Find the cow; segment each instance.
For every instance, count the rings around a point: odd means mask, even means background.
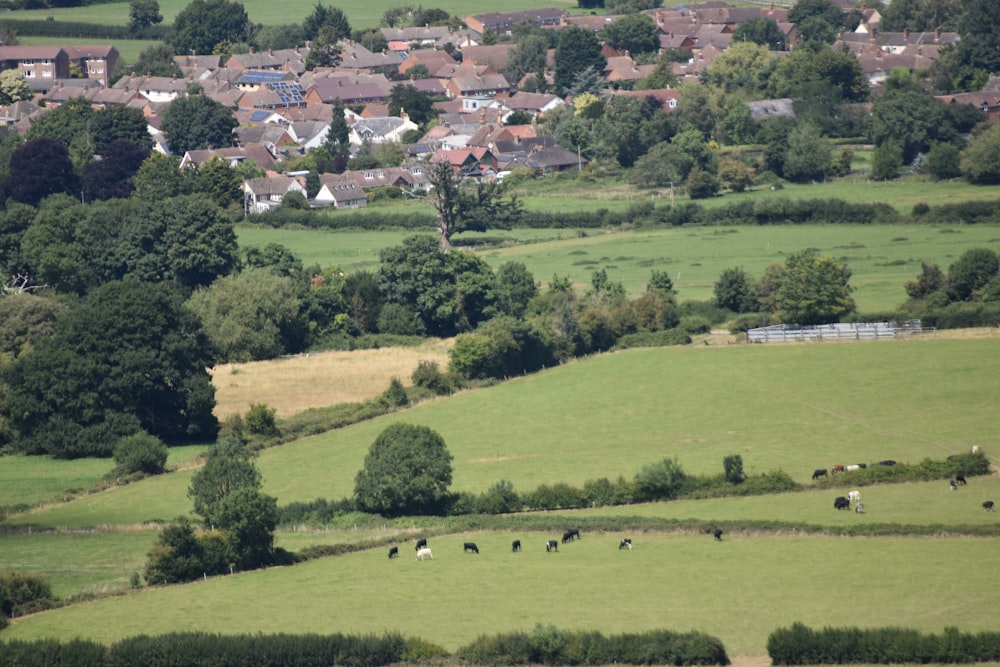
[[[965,475],[958,474],[960,475],[956,475],[955,479],[956,483],[961,484],[966,486],[967,482],[964,476]]]
[[[978,445],[973,445],[970,451],[974,454],[978,454],[981,450],[980,446]]]
[[[389,549],[388,556],[389,560],[390,559],[398,557],[398,546],[394,546]]]
[[[619,549],[625,549],[632,550],[632,543],[631,538],[622,538],[620,542]]]
[[[860,492],[857,490],[853,490],[848,493],[848,498],[850,502],[855,503],[860,502]]]
[[[832,467],[831,472],[833,474],[841,473],[845,471],[845,466],[841,464],[837,464]]]
[[[957,490],[957,483],[955,479],[951,479],[949,482],[950,488],[953,491]]]
[[[476,544],[472,542],[464,542],[463,552],[466,553],[473,552],[471,553],[479,554],[478,548]]]
[[[844,466],[844,471],[847,472],[852,472],[861,469],[861,465],[859,464],[852,464]]]
[[[419,538],[416,542],[415,546],[415,550],[419,550],[427,546],[427,539],[425,538]]]
[[[864,504],[860,502],[858,502],[855,508],[856,513],[864,513]]]
[[[427,559],[433,559],[433,557],[431,549],[427,547],[424,547],[416,551],[416,560],[421,561]]]
[[[859,468],[864,469],[868,468],[866,463],[860,463],[858,464],[857,464]]]
[[[994,510],[994,501],[990,500],[988,500],[984,502],[983,501],[982,506],[985,510],[989,512],[993,512]]]
[[[719,527],[718,529],[717,527],[713,529],[712,533],[716,541],[721,541],[722,539],[723,532]]]
[[[826,469],[815,469],[812,475],[812,481],[822,477],[826,478],[828,473]]]
[[[518,538],[518,540],[514,540],[512,543],[512,552],[516,553],[517,552],[521,551],[521,542]]]
[[[896,461],[894,460],[884,460],[879,462],[879,465],[886,466],[892,466],[896,465]]]
[[[554,551],[558,551],[558,542],[555,540],[547,540],[546,543],[546,551],[549,552]]]
[[[565,543],[573,540],[580,537],[580,533],[579,529],[571,529],[566,531],[565,531],[562,537],[562,542]]]
[[[840,496],[840,497],[835,498],[834,508],[838,510],[846,509],[850,509],[850,500],[846,497]]]

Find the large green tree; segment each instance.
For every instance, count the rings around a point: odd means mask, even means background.
[[[788,134],[788,149],[784,157],[783,174],[787,179],[796,182],[820,181],[824,179],[830,168],[832,161],[832,150],[828,142],[820,134],[818,128],[809,124],[801,124]]]
[[[0,104],[6,105],[18,101],[31,99],[32,93],[23,73],[20,69],[15,68],[6,70],[0,73]]]
[[[158,0],[130,0],[129,5],[129,30],[134,35],[140,35],[150,26],[158,24],[163,21],[163,17],[160,11]]]
[[[193,0],[177,14],[171,31],[166,40],[176,53],[185,54],[194,52],[200,54],[210,54],[221,42],[239,43],[248,41],[251,24],[243,4],[239,2],[227,0]]]
[[[927,152],[934,141],[949,141],[956,135],[947,104],[924,90],[917,79],[904,70],[896,69],[884,83],[884,92],[873,102],[869,134],[871,141],[878,146],[892,142],[898,144],[903,149],[903,160],[905,164],[911,163],[920,152]]]
[[[967,67],[989,73],[1000,73],[1000,4],[992,0],[962,0],[962,14],[959,24],[960,41],[958,47],[960,59]]]
[[[983,185],[1000,183],[1000,126],[994,125],[974,138],[961,156],[961,172],[970,182]]]
[[[849,283],[851,272],[847,266],[831,257],[820,255],[814,250],[805,250],[789,255],[773,296],[777,313],[783,322],[810,325],[834,323],[855,310],[855,304],[851,294],[852,289]]]
[[[181,292],[173,285],[126,281],[106,283],[56,321],[52,336],[39,340],[30,354],[24,354],[1,372],[0,379],[6,387],[2,410],[16,434],[14,445],[19,451],[50,454],[57,457],[110,456],[118,439],[141,429],[171,444],[214,437],[218,425],[213,413],[214,389],[206,369],[214,365],[208,342],[195,315],[184,308]]]
[[[78,181],[66,146],[57,140],[41,137],[29,141],[15,151],[11,157],[8,175],[2,186],[3,198],[34,206],[50,195],[60,193],[76,194]]]
[[[648,14],[636,13],[620,17],[603,29],[601,36],[604,42],[619,51],[627,51],[633,54],[654,53],[660,49],[658,33],[655,21]]]
[[[166,135],[172,153],[181,155],[190,150],[206,149],[210,147],[221,148],[232,146],[232,131],[238,124],[229,108],[203,95],[191,95],[177,98],[163,111],[161,128]]]
[[[246,447],[239,439],[230,436],[219,441],[209,449],[204,466],[193,474],[187,495],[193,500],[195,514],[201,516],[207,526],[219,524],[223,503],[227,497],[240,490],[259,490],[262,483],[261,475],[254,463],[257,454]]]
[[[389,426],[378,435],[365,458],[363,469],[356,475],[354,495],[360,510],[389,516],[443,512],[448,496],[448,488],[452,480],[452,457],[440,435],[426,426],[397,423]]]
[[[437,116],[433,106],[433,101],[430,96],[408,83],[397,83],[391,90],[388,101],[388,110],[390,115],[396,116],[405,112],[411,121],[422,126]]]
[[[521,215],[522,206],[515,196],[505,197],[505,186],[500,181],[482,182],[466,184],[461,173],[455,170],[447,160],[440,160],[431,164],[428,176],[432,188],[430,197],[437,213],[437,222],[442,248],[447,249],[451,247],[451,239],[454,234],[464,231],[484,232],[491,228],[510,229]]]
[[[555,62],[555,85],[557,89],[566,90],[571,88],[575,78],[579,73],[591,68],[599,73],[603,70],[607,63],[605,56],[601,52],[601,46],[595,35],[591,30],[582,28],[578,26],[570,26],[559,31],[559,40],[555,50],[554,58]]]
[[[776,21],[762,16],[739,23],[733,33],[733,43],[752,42],[761,45],[771,51],[786,51],[786,38]]]
[[[988,248],[973,248],[963,253],[948,269],[948,283],[951,294],[957,300],[963,301],[972,299],[978,291],[985,287],[1000,270],[1000,260],[996,252]]]

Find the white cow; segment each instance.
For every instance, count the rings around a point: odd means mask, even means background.
[[[433,559],[432,551],[429,547],[425,547],[418,550],[416,554],[416,560],[421,561],[427,559]]]
[[[846,472],[850,472],[859,470],[861,469],[860,465],[854,464],[850,465],[846,465],[844,469]]]
[[[849,501],[856,504],[856,503],[860,502],[860,492],[857,490],[851,490],[848,495]]]
[[[971,452],[974,454],[978,453],[982,450],[981,449],[979,445],[975,445],[971,448]]]

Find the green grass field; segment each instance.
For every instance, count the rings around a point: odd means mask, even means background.
[[[479,251],[494,268],[507,261],[523,262],[543,287],[556,275],[569,277],[578,289],[589,289],[592,273],[605,268],[610,279],[622,282],[631,296],[641,295],[653,269],[670,272],[680,301],[711,299],[713,284],[725,269],[740,266],[758,278],[766,266],[805,248],[814,248],[847,264],[852,271],[853,296],[861,312],[894,310],[907,299],[903,285],[917,276],[923,261],[936,263],[945,269],[966,250],[976,247],[1000,248],[1000,227],[995,225],[947,226],[904,224],[881,226],[835,225],[707,227],[615,231],[587,230],[584,236],[576,230],[522,230],[488,232],[490,238],[517,238],[525,243]],[[306,265],[337,266],[349,272],[361,269],[377,270],[379,249],[398,244],[411,232],[292,230],[243,227],[237,229],[241,246],[262,246],[270,242],[281,243],[303,258]],[[466,233],[458,238],[482,238],[482,234]]]

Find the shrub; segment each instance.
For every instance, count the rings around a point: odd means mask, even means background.
[[[267,437],[273,437],[279,435],[279,431],[276,422],[276,410],[263,403],[259,404],[252,403],[244,421],[246,426],[251,434]]]
[[[31,611],[35,611],[52,606],[55,602],[50,585],[47,579],[37,575],[12,572],[0,576],[0,617],[12,618]]]
[[[644,466],[635,476],[634,483],[636,500],[641,502],[674,499],[680,495],[684,486],[688,482],[688,478],[677,460],[668,457],[657,463]]]
[[[401,381],[397,377],[393,376],[390,381],[390,385],[381,397],[389,407],[403,407],[409,405],[409,399],[405,389]]]
[[[426,388],[435,394],[440,395],[449,394],[453,392],[455,388],[453,383],[449,377],[441,371],[437,362],[425,360],[420,360],[416,368],[411,375],[411,379],[415,386]]]
[[[151,475],[163,474],[168,456],[168,448],[160,439],[145,432],[141,431],[132,435],[121,438],[114,449],[113,455],[116,466],[112,474],[124,476],[139,473]]]

